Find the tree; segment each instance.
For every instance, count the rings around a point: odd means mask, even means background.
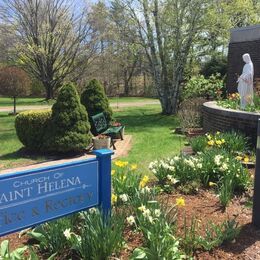
[[[13,113],[16,114],[16,98],[20,96],[24,96],[28,94],[30,90],[30,86],[31,82],[26,72],[19,68],[17,67],[11,66],[9,67],[5,67],[0,69],[0,94],[4,96],[9,96],[13,98],[13,102],[14,108]]]
[[[54,92],[62,85],[63,81],[69,77],[72,80],[84,72],[88,61],[92,54],[92,32],[85,14],[77,15],[72,12],[72,7],[68,5],[66,0],[4,0],[5,4],[5,10],[3,19],[10,25],[15,32],[18,39],[18,43],[16,47],[17,59],[20,65],[42,83],[46,91],[46,99],[53,98]]]
[[[90,123],[92,124],[91,116],[95,115],[99,113],[104,113],[108,122],[112,121],[112,109],[110,108],[108,99],[104,91],[104,88],[98,80],[94,79],[89,82],[89,83],[84,91],[81,95],[81,102],[85,107],[88,113]],[[95,129],[92,125],[92,133]]]
[[[89,132],[90,128],[88,117],[85,107],[81,105],[79,96],[74,85],[72,84],[65,84],[61,89],[56,102],[52,108],[52,112],[51,121],[49,127],[49,131],[47,131],[45,139],[45,145],[44,149],[48,151],[64,153],[73,152],[80,152],[86,148],[91,142],[91,137]]]
[[[150,65],[150,68],[162,108],[162,114],[172,114],[176,113],[180,90],[180,88],[183,78],[184,69],[186,65],[188,56],[195,37],[201,30],[201,23],[203,15],[207,6],[207,0],[165,0],[159,3],[159,0],[141,0],[125,1],[115,0],[117,4],[126,10],[128,14],[127,19],[130,19],[130,23],[135,24],[139,34],[139,42],[143,47]]]

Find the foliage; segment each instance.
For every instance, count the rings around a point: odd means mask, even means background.
[[[87,212],[81,212],[82,221],[82,225],[80,231],[78,235],[75,233],[68,230],[64,234],[69,242],[72,249],[73,249],[79,254],[82,259],[86,259],[101,260],[106,259],[114,253],[115,254],[119,252],[123,245],[123,236],[124,220],[124,216],[118,212],[112,211],[111,216],[105,219],[101,212],[95,209],[91,209]]]
[[[74,85],[70,83],[63,86],[60,92],[56,102],[52,108],[52,113],[50,126],[50,130],[47,131],[45,137],[45,145],[44,149],[48,151],[63,153],[70,152],[80,152],[84,149],[89,145],[91,141],[91,137],[89,133],[90,126],[89,125],[87,113],[84,106],[80,102],[78,94]]]
[[[193,138],[190,140],[191,146],[193,150],[195,153],[202,152],[203,152],[209,149],[220,149],[220,148],[230,153],[235,155],[239,153],[244,153],[248,151],[249,147],[248,138],[243,135],[243,134],[232,131],[230,132],[217,132],[214,134],[207,133],[206,135]]]
[[[16,133],[19,139],[24,146],[31,150],[38,151],[42,149],[42,146],[44,142],[44,137],[47,129],[50,123],[51,115],[51,111],[47,110],[39,110],[35,111],[28,111],[22,112],[17,115],[15,119],[15,125]]]
[[[7,240],[5,240],[1,242],[0,249],[1,252],[0,257],[1,260],[21,260],[26,259],[24,253],[26,252],[27,248],[27,246],[21,247],[16,249],[12,251],[10,249],[9,241]]]
[[[190,226],[187,227],[186,215],[185,217],[184,226],[184,233],[182,236],[181,245],[187,255],[191,255],[195,250],[201,249],[209,251],[216,247],[228,242],[232,242],[238,236],[240,232],[240,227],[238,227],[238,223],[236,220],[236,218],[224,220],[221,224],[215,224],[211,222],[208,222],[205,229],[205,235],[200,235],[201,229],[200,221],[194,217],[192,217]]]
[[[216,187],[217,191],[220,195],[221,202],[223,206],[226,206],[235,193],[233,192],[241,192],[247,189],[250,183],[250,177],[246,169],[242,165],[233,155],[228,153],[223,150],[211,149],[213,150],[208,150],[196,156],[176,156],[172,158],[151,162],[149,167],[150,169],[158,179],[158,184],[163,188],[171,186],[175,188],[179,186],[183,189],[183,186],[193,183],[200,183],[207,187]],[[190,191],[195,192],[191,188]],[[193,185],[196,189],[196,185]]]
[[[5,67],[0,69],[0,95],[12,97],[14,98],[14,114],[16,114],[16,97],[19,97],[24,96],[28,94],[30,90],[30,83],[31,83],[30,79],[26,73],[21,69],[17,67]]]
[[[116,200],[117,204],[124,203],[128,201],[133,197],[136,196],[136,191],[140,189],[138,188],[143,188],[146,186],[149,179],[147,176],[142,178],[140,174],[136,172],[137,168],[137,164],[131,164],[131,165],[126,161],[121,161],[117,160],[119,161],[115,161],[112,173],[113,192],[115,197],[113,198]]]
[[[238,93],[233,93],[229,95],[227,99],[219,101],[216,103],[220,106],[228,109],[241,110],[240,105],[240,98]],[[248,112],[259,112],[260,110],[260,97],[256,95],[254,97],[254,104],[252,105],[247,105],[244,110]]]
[[[190,79],[186,84],[184,87],[182,94],[182,98],[184,99],[188,99],[196,97],[201,97],[208,98],[210,97],[214,99],[220,99],[223,91],[224,83],[223,85],[223,80],[221,79],[219,74],[215,74],[217,75],[210,75],[208,79],[206,78],[202,75],[195,76]]]
[[[201,74],[206,78],[210,77],[212,75],[217,75],[218,73],[222,79],[226,76],[227,72],[227,57],[217,56],[213,56],[209,61],[204,63],[201,70]]]
[[[38,246],[41,252],[46,252],[51,255],[55,254],[59,254],[61,255],[69,248],[69,244],[65,236],[64,235],[64,231],[68,229],[73,230],[75,229],[76,220],[78,219],[77,214],[76,214],[69,217],[64,217],[57,220],[47,222],[35,228],[27,233],[29,236],[37,240],[39,244]]]
[[[98,80],[94,79],[89,82],[89,83],[86,87],[86,88],[81,95],[81,102],[85,107],[89,116],[89,120],[92,126],[91,129],[93,133],[94,130],[93,123],[90,117],[99,113],[104,113],[106,118],[108,122],[111,122],[112,118],[112,109],[110,108],[108,99],[105,93],[104,88]]]
[[[179,203],[170,207],[165,204],[161,204],[156,200],[152,191],[148,189],[144,189],[136,193],[137,194],[136,198],[133,198],[133,202],[134,216],[130,216],[127,220],[129,225],[135,225],[137,229],[141,231],[144,237],[145,242],[143,247],[136,248],[133,253],[130,259],[181,259],[186,257],[181,251],[179,247],[179,239],[174,236],[174,227],[176,220],[177,210],[176,206],[181,204]],[[128,220],[132,220],[131,222]]]
[[[207,146],[207,142],[208,142],[206,138],[204,137],[206,136],[200,136],[192,138],[191,138],[189,142],[192,148],[192,150],[195,154],[196,153],[200,152],[205,151],[205,150]]]

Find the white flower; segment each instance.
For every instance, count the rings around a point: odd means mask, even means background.
[[[148,216],[148,220],[152,225],[154,222],[154,220],[152,216]]]
[[[90,212],[92,214],[97,212],[97,209],[95,208],[90,208],[89,210],[89,214]]]
[[[214,159],[215,164],[218,166],[220,166],[221,162],[220,162],[223,157],[222,155],[216,155]]]
[[[197,166],[198,169],[202,169],[202,163],[198,163]]]
[[[157,170],[156,172],[156,169],[152,169],[152,173],[156,174]]]
[[[178,156],[174,156],[173,160],[174,159],[176,161],[177,161],[181,158]]]
[[[173,184],[175,184],[179,181],[176,179],[171,175],[167,175],[167,179]]]
[[[191,168],[195,168],[195,166],[194,162],[190,159],[184,159],[184,163],[191,167]]]
[[[140,192],[143,194],[146,193],[150,193],[151,189],[147,186],[143,187],[145,188],[142,188]]]
[[[135,223],[135,219],[134,216],[130,215],[132,216],[127,217],[127,219],[126,219],[128,224],[131,225],[133,225]]]
[[[123,202],[127,202],[128,200],[128,195],[126,194],[123,194],[119,195],[119,197]]]
[[[145,209],[143,212],[143,216],[148,218],[149,217],[151,213],[149,209]]]
[[[70,227],[69,229],[65,229],[65,231],[63,233],[66,238],[66,239],[70,239],[71,238],[71,234]]]
[[[162,214],[161,213],[160,209],[155,209],[154,214],[157,218],[158,217]]]
[[[228,165],[225,163],[224,162],[220,168],[221,171],[223,172],[227,170],[228,169]]]

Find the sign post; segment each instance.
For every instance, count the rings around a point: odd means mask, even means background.
[[[255,171],[254,192],[253,201],[253,212],[252,221],[255,226],[259,228],[260,228],[260,118],[258,121],[257,141],[256,162]]]
[[[105,149],[95,151],[96,158],[77,161],[36,169],[0,175],[0,236],[8,234],[58,218],[83,210],[96,206],[100,207],[104,215],[109,214],[111,206],[111,156],[114,152]]]

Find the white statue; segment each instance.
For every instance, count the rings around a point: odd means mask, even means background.
[[[251,104],[249,105],[253,105],[253,81],[254,69],[253,64],[251,60],[250,56],[248,53],[244,53],[242,57],[244,62],[246,63],[243,68],[242,74],[239,77],[237,83],[238,81],[238,91],[240,95],[240,105],[241,109],[245,109],[246,105]]]

